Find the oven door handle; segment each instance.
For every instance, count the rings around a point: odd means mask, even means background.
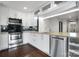
[[[56,39],[54,40],[64,40],[64,38],[57,37],[51,37]]]

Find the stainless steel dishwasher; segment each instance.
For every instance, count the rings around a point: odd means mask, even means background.
[[[65,57],[66,55],[66,39],[65,41],[66,37],[53,36],[51,36],[50,43],[50,53],[49,51],[50,55],[50,56],[55,57]]]

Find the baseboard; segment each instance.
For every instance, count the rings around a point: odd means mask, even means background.
[[[42,51],[33,45],[29,43],[24,44],[19,46],[18,47],[26,45],[29,45],[38,50],[41,52],[45,53],[49,58],[50,56],[48,54]],[[7,50],[9,50],[9,48],[1,50],[0,51],[1,52]],[[16,48],[15,46],[14,48]],[[11,48],[10,47],[10,49],[11,49]]]

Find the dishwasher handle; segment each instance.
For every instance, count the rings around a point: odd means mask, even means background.
[[[57,40],[64,40],[64,38],[58,37],[51,37],[54,38]]]

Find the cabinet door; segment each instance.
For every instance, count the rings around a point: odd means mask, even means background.
[[[0,51],[1,49],[1,31],[0,33]]]
[[[0,24],[3,25],[7,25],[8,23],[8,22],[9,12],[8,14],[9,9],[5,7],[1,7],[0,5]]]
[[[45,53],[49,54],[49,35],[43,35],[42,43],[43,47],[42,48]]]
[[[1,36],[0,43],[1,41],[0,46],[1,46],[1,50],[9,48],[8,47],[8,33],[1,33]]]
[[[34,34],[32,33],[30,33],[30,38],[29,43],[34,46],[35,45],[34,42],[35,44]]]
[[[32,34],[31,32],[30,38],[31,38],[29,42],[31,44],[42,51],[48,54],[49,54],[49,35],[47,35],[43,34],[45,35],[36,33]]]
[[[36,41],[37,48],[41,50],[47,54],[49,54],[49,35],[44,35],[46,34],[42,35],[44,34],[38,34]]]
[[[23,32],[23,44],[27,44],[29,41],[31,37],[28,37],[31,35],[29,33]]]
[[[36,34],[35,43],[37,48],[40,49],[42,48],[42,40],[41,42],[42,37],[41,34]]]
[[[39,45],[39,41],[40,37],[39,39],[40,35],[36,33],[33,34],[31,34],[31,42],[29,42],[33,45],[38,48],[39,47],[38,43]]]

